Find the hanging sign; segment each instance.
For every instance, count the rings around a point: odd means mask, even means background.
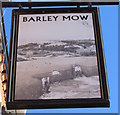
[[[60,9],[35,9],[17,10],[13,10],[12,21],[11,44],[10,50],[9,65],[9,75],[7,93],[7,109],[22,109],[55,108],[59,108],[92,107],[109,107],[109,98],[105,66],[100,26],[99,17],[97,8],[65,8],[67,9],[62,8]]]

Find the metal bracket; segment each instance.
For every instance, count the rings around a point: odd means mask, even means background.
[[[19,6],[19,10],[22,10],[23,8],[24,7],[20,4],[17,6]],[[27,7],[30,9],[32,9],[32,7],[30,6]]]
[[[32,9],[31,5],[30,7],[29,5],[29,9]]]
[[[90,2],[88,3],[88,7],[92,8],[90,7],[92,7],[92,3]]]
[[[80,5],[77,5],[78,10],[80,7]]]
[[[89,9],[90,8],[92,7],[92,3],[90,1],[88,4]],[[80,8],[80,4],[78,4],[77,7],[78,10]]]
[[[19,10],[22,10],[23,8],[21,4],[19,4]]]
[[[30,1],[32,0],[28,0],[28,3],[32,2]],[[29,9],[32,9],[31,5],[30,7],[29,5]]]

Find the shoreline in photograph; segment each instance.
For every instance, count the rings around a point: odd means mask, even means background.
[[[50,79],[51,84],[50,85],[50,90],[53,85],[54,87],[54,82],[56,85],[56,82],[63,83],[68,81],[76,83],[76,82],[80,82],[78,89],[79,91],[79,87],[83,87],[84,90],[84,87],[88,86],[89,88],[87,91],[85,95],[87,95],[87,92],[90,96],[90,98],[96,97],[100,97],[100,91],[99,78],[98,73],[97,60],[96,56],[86,57],[88,56],[76,57],[69,57],[60,56],[56,57],[40,57],[35,60],[17,62],[16,75],[16,81],[15,100],[25,100],[34,99],[32,100],[38,99],[43,95],[42,88],[42,83],[41,79],[44,77],[49,77]],[[83,77],[76,76],[74,79],[73,76],[71,73],[72,69],[72,65],[80,65],[80,66],[82,70],[82,74],[84,75],[85,81],[91,80],[91,82],[94,81],[94,76],[97,76],[97,80],[96,80],[95,84],[91,85],[89,83],[87,84],[81,84],[81,82],[80,80],[76,81],[73,80],[76,78],[83,79]],[[52,72],[55,71],[59,72],[59,74],[57,75],[52,75]],[[94,91],[97,91],[98,93],[97,92],[94,96]],[[83,96],[79,96],[80,99]],[[96,88],[94,89],[93,87],[97,87],[97,89]],[[69,97],[72,98],[77,98],[75,97]],[[96,85],[97,82],[97,86]],[[72,88],[71,90],[73,90]],[[54,100],[54,97],[53,98]]]
[[[67,80],[60,82],[55,82],[55,83],[50,85],[50,93],[46,93],[39,97],[39,99],[53,99],[54,96],[54,99],[78,99],[82,98],[80,99],[84,98],[82,99],[87,98],[101,98],[100,90],[99,85],[99,76],[93,76],[87,77],[83,75],[82,76],[82,77],[75,78],[73,79]]]

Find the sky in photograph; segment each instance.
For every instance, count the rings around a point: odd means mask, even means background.
[[[74,13],[69,14],[43,14],[25,15],[20,15],[19,25],[18,36],[18,45],[21,45],[29,43],[39,43],[48,41],[59,40],[75,40],[94,39],[94,31],[93,26],[92,13],[83,13],[85,14],[79,13]],[[33,20],[32,20],[29,22],[23,22],[23,17],[27,17],[27,20],[29,20],[32,16],[35,20],[36,18],[36,16],[43,17],[44,17],[45,20],[48,20],[48,16],[51,16],[51,20],[53,21],[43,21],[42,18],[40,22],[33,22]],[[70,22],[67,18],[64,22],[63,20],[63,16],[67,17],[70,16],[70,17],[75,16],[74,19],[79,19],[77,20],[72,20],[72,17]],[[80,15],[83,16],[88,16],[87,20],[81,20]],[[57,16],[58,16],[57,20],[55,22],[55,18],[53,18]],[[79,16],[79,18],[75,17],[78,16]]]

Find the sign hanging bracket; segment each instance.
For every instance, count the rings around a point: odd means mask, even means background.
[[[89,9],[90,8],[92,7],[92,3],[90,1],[88,4]]]
[[[92,3],[90,1],[88,4],[89,9],[90,8],[92,7]],[[80,8],[80,4],[78,4],[77,7],[78,10]]]
[[[27,7],[30,9],[32,9],[32,6],[30,5]],[[29,5],[31,2],[31,0],[28,0]]]
[[[23,8],[21,4],[18,4],[20,10],[24,9]]]
[[[80,5],[77,5],[77,9],[81,8],[80,7]]]

